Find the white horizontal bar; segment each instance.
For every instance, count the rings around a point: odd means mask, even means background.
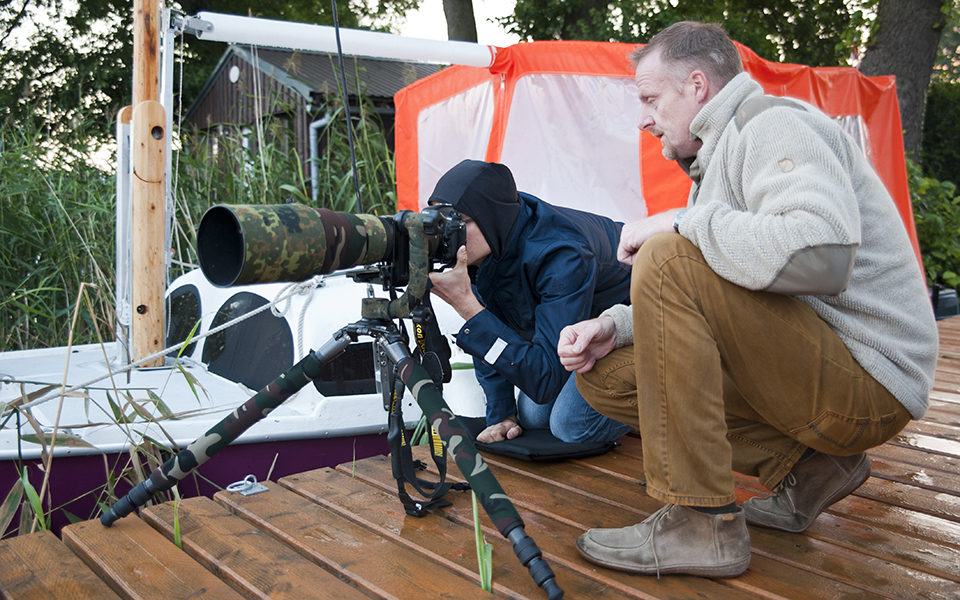
[[[336,35],[334,27],[207,12],[200,12],[195,17],[205,22],[203,28],[198,28],[196,34],[199,39],[278,48],[306,50],[331,53],[337,53]],[[410,38],[385,33],[343,28],[339,28],[340,40],[344,55],[384,58],[416,62],[468,65],[486,68],[491,65],[496,53],[496,47],[460,41],[445,41]]]

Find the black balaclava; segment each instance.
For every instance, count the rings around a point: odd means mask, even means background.
[[[475,221],[488,244],[494,257],[498,259],[509,240],[520,211],[520,205],[515,182],[511,172],[505,165],[467,159],[461,162],[445,173],[439,180],[427,203],[444,203],[452,205],[459,212],[470,217]]]

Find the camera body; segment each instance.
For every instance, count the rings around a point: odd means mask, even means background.
[[[466,234],[465,223],[461,215],[450,204],[433,204],[425,208],[419,213],[426,242],[428,261],[428,265],[414,265],[413,268],[425,268],[430,271],[455,265],[458,248],[466,244]],[[410,233],[408,229],[408,221],[411,215],[418,214],[411,211],[401,211],[392,217],[382,217],[392,243],[389,260],[381,261],[376,275],[368,271],[350,274],[355,280],[365,282],[377,280],[382,283],[385,290],[405,286],[410,278]]]
[[[466,244],[466,225],[460,213],[450,204],[435,203],[424,208],[421,212],[425,216],[423,221],[425,233],[431,241],[429,251],[433,261],[447,267],[455,265],[459,248]]]

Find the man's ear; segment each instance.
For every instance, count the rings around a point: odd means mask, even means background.
[[[711,97],[710,92],[711,88],[710,81],[704,72],[700,70],[693,70],[688,77],[688,81],[691,82],[694,87],[695,99],[697,102],[702,104],[707,102]]]

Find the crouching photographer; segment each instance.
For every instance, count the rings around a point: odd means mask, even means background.
[[[428,202],[432,205],[449,205],[461,214],[466,224],[466,245],[458,251],[455,269],[430,274],[432,292],[452,306],[466,321],[457,336],[457,345],[473,356],[477,375],[486,397],[486,427],[476,436],[479,442],[489,443],[516,439],[525,429],[546,430],[563,442],[609,442],[622,436],[632,428],[601,415],[584,400],[558,358],[556,347],[562,328],[595,315],[616,304],[629,302],[630,268],[617,261],[616,253],[622,224],[600,216],[550,204],[518,190],[511,171],[505,165],[465,159],[442,176]]]

